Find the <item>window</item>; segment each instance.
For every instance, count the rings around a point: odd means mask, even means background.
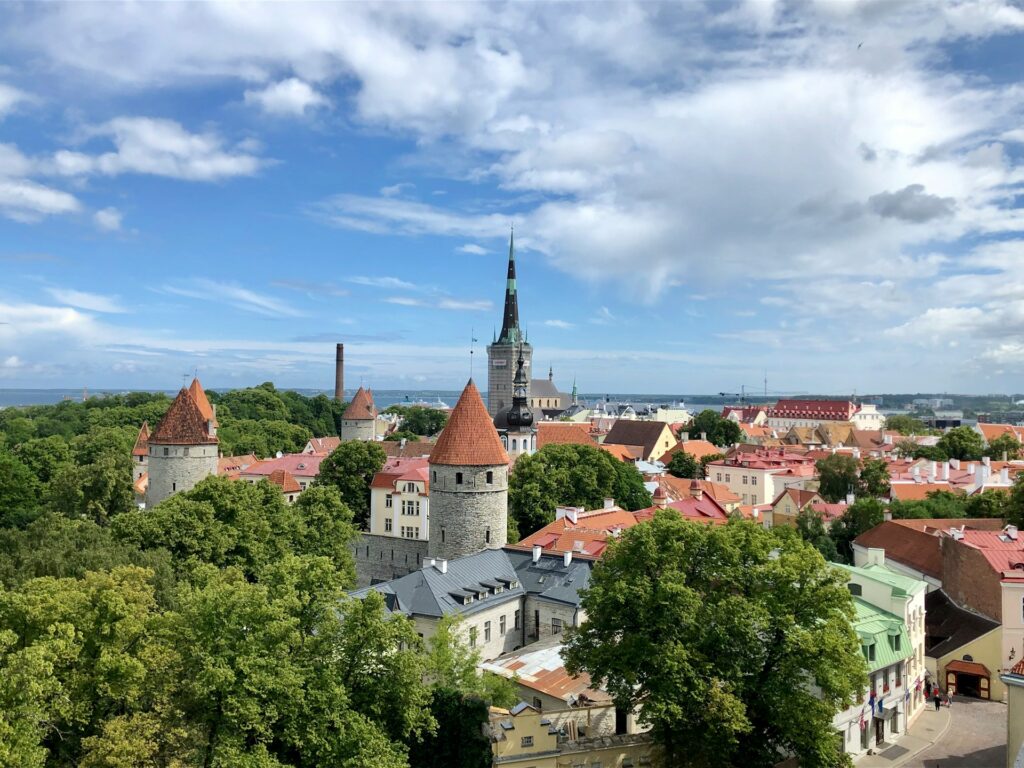
[[[557,618],[552,618],[551,626],[552,634],[557,635],[561,634],[562,630],[562,620]]]
[[[512,441],[512,449],[513,451],[517,450],[517,441],[518,440],[514,439]]]
[[[731,482],[731,475],[728,473],[726,473],[725,476],[725,482]]]
[[[469,628],[469,643],[470,647],[476,647],[477,633],[477,629],[475,626]]]
[[[744,475],[742,477],[742,484],[747,485],[748,483],[748,476]]]
[[[515,609],[514,616],[514,628],[519,630],[520,626],[520,611]]]
[[[499,632],[502,636],[506,634],[506,616],[502,615],[499,619]]]
[[[868,661],[876,661],[876,648],[874,643],[868,646]]]
[[[491,540],[491,532],[489,528],[487,528],[485,532],[485,541],[488,545],[489,544]]]
[[[895,686],[899,688],[902,684],[902,663],[896,665],[895,672]]]
[[[441,540],[443,544],[445,541],[445,530],[442,526],[441,531]]]
[[[491,621],[484,621],[484,642],[489,642],[491,638]]]
[[[163,456],[165,456],[165,457],[169,456],[169,449],[168,447],[164,447],[163,450]]]
[[[436,470],[432,472],[432,482],[436,483],[437,481],[437,474]]]
[[[722,480],[722,474],[723,473],[720,472],[716,473],[716,480],[717,482],[721,482]]]
[[[463,473],[457,471],[456,476],[456,484],[459,485],[463,484]]]
[[[393,498],[392,494],[387,494],[385,501],[385,508],[393,508]]]
[[[189,447],[187,446],[183,448],[183,455],[186,457],[190,456],[189,455]]]
[[[900,651],[901,647],[901,639],[900,635],[895,635],[890,637],[890,645],[894,651]]]
[[[521,739],[521,748],[533,747],[533,736],[523,736]]]
[[[847,584],[847,588],[851,595],[856,596],[862,596],[862,586],[858,584],[852,582]]]
[[[384,519],[384,526],[385,532],[392,532],[393,528],[392,520],[389,516]]]
[[[172,482],[172,492],[175,491],[176,491],[176,483]]]
[[[487,471],[486,474],[486,483],[488,484],[492,484],[493,482],[493,471]]]
[[[757,484],[757,477],[755,476],[751,476],[751,485],[756,486]]]

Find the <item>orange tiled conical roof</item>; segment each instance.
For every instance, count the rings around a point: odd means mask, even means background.
[[[132,456],[143,456],[148,454],[148,443],[150,436],[150,431],[148,425],[148,421],[144,421],[140,429],[132,451]]]
[[[377,413],[370,390],[359,387],[351,402],[344,412],[342,418],[349,420],[371,420],[376,418]]]
[[[189,388],[189,392],[199,409],[205,419],[213,422],[214,426],[218,426],[215,417],[214,410],[210,403],[202,386],[197,377],[195,377],[192,382]]]
[[[188,390],[183,387],[149,438],[150,444],[166,444],[189,445],[214,444],[218,443],[217,437],[210,435],[207,429],[208,422]]]
[[[430,456],[430,463],[443,465],[490,466],[509,464],[509,459],[474,382],[470,379],[450,415],[447,424],[441,433]]]

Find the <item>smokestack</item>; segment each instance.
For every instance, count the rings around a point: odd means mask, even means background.
[[[344,397],[344,346],[341,342],[336,345],[335,391],[334,396],[335,400],[339,402],[343,401]]]

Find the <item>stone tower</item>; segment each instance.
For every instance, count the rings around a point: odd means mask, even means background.
[[[175,493],[189,490],[207,476],[216,474],[218,469],[218,439],[216,435],[217,425],[215,413],[197,377],[188,389],[182,388],[166,413],[148,439],[148,484],[145,503],[151,507]]]
[[[430,456],[430,527],[428,555],[435,558],[451,559],[473,554],[485,549],[502,548],[507,542],[507,498],[509,459],[472,378],[463,391]]]
[[[501,332],[487,348],[488,358],[488,411],[493,418],[512,405],[513,383],[518,355],[522,354],[526,375],[526,396],[528,401],[530,393],[530,376],[532,357],[532,347],[523,337],[519,322],[518,297],[514,248],[514,235],[511,235],[505,295],[503,323]]]
[[[349,405],[343,413],[340,437],[342,441],[350,441],[354,440],[371,441],[375,440],[375,429],[377,413],[373,400],[371,391],[360,386]]]
[[[536,429],[527,394],[529,381],[525,373],[523,356],[521,352],[517,360],[516,372],[513,382],[512,406],[500,412],[494,419],[494,423],[505,448],[513,462],[520,456],[531,454],[536,450]]]

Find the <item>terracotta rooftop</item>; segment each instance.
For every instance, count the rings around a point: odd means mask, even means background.
[[[964,527],[968,529],[999,530],[1003,521],[992,519],[905,519],[884,522],[858,536],[853,543],[868,548],[884,548],[887,558],[908,566],[924,574],[938,579],[942,577],[942,555],[940,547],[940,534],[952,527]]]
[[[268,477],[269,482],[280,487],[283,493],[296,493],[302,490],[300,485],[293,475],[286,470],[282,469],[275,469]]]
[[[218,475],[237,478],[240,473],[253,464],[257,463],[260,460],[253,454],[247,454],[236,456],[224,456],[219,458],[218,463]]]
[[[360,386],[356,392],[351,402],[343,413],[342,418],[348,420],[372,420],[376,418],[377,412],[372,397],[372,392]]]
[[[153,444],[191,445],[218,444],[216,435],[211,436],[208,431],[208,421],[188,390],[183,387],[179,392],[166,413],[150,436],[149,442]]]
[[[388,441],[387,440],[375,444],[383,449],[386,455],[390,458],[406,458],[429,457],[433,450],[435,445],[433,442],[425,440],[409,441]]]
[[[436,443],[430,456],[430,464],[461,466],[495,466],[509,463],[509,457],[503,446],[490,416],[472,379],[470,379],[463,391]]]
[[[241,473],[244,476],[257,478],[262,477],[268,477],[276,470],[281,469],[286,470],[295,477],[314,478],[319,475],[320,464],[326,457],[317,455],[299,454],[288,454],[280,457],[257,462],[245,468]]]
[[[198,378],[195,376],[189,388],[189,392],[199,409],[205,419],[213,422],[214,427],[218,426],[215,416],[215,412],[207,397],[205,392]]]
[[[150,435],[150,431],[148,425],[148,421],[144,421],[140,429],[132,451],[132,456],[143,456],[148,454],[148,443]]]
[[[849,401],[835,400],[783,399],[778,401],[774,407],[768,409],[768,416],[776,418],[795,418],[833,420],[846,421],[858,410],[857,406]]]
[[[538,422],[537,427],[537,444],[538,450],[549,444],[575,444],[595,446],[595,442],[591,436],[587,425],[575,422]]]
[[[675,454],[682,451],[699,460],[705,456],[719,454],[723,453],[718,447],[708,441],[699,439],[692,440],[681,441],[664,453],[658,460],[663,464],[667,465]]]
[[[314,437],[309,440],[307,445],[313,454],[321,454],[325,455],[330,453],[340,445],[340,437],[334,436],[327,436],[325,437]]]

